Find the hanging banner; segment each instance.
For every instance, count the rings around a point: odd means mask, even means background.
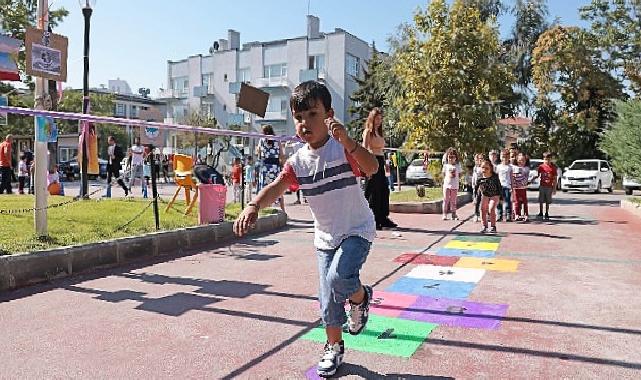
[[[165,146],[165,141],[166,131],[158,128],[152,127],[140,127],[141,131],[140,136],[140,140],[142,145],[152,144],[155,147],[161,147]]]
[[[57,142],[58,135],[58,131],[57,126],[53,118],[44,117],[40,116],[36,116],[37,129],[36,130],[36,142]]]
[[[22,44],[20,40],[3,35],[0,35],[0,80],[15,81],[19,81],[20,79],[17,63],[17,58],[19,50]]]
[[[67,71],[67,55],[68,41],[66,37],[41,30],[33,28],[27,28],[25,37],[26,59],[26,66],[25,70],[27,74],[66,83]]]
[[[95,126],[87,121],[81,121],[81,132],[79,138],[78,154],[77,155],[78,164],[81,165],[83,157],[82,152],[83,141],[86,141],[86,148],[88,161],[87,168],[87,173],[90,174],[95,175],[99,174],[98,152],[97,135]]]
[[[7,125],[8,123],[8,115],[9,114],[0,112],[0,125]],[[0,95],[0,106],[8,106],[8,97],[5,95]]]

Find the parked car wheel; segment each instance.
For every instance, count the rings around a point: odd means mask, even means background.
[[[600,180],[599,179],[595,193],[597,194],[601,193],[602,188],[602,184]]]
[[[628,195],[632,195],[633,193],[633,189],[629,188],[626,188],[625,190],[625,194]]]

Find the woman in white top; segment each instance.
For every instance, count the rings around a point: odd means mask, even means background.
[[[385,146],[382,123],[383,117],[382,112],[379,108],[375,107],[370,112],[367,119],[363,133],[363,146],[377,157],[378,165],[378,171],[366,180],[365,196],[374,214],[376,223],[376,229],[380,230],[385,227],[389,228],[393,228],[397,226],[394,222],[389,219],[389,195],[390,191],[385,173],[385,163],[383,150]]]

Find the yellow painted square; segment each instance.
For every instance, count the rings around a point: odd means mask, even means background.
[[[445,248],[459,249],[478,250],[482,250],[495,251],[499,248],[499,243],[481,242],[460,241],[456,240],[452,240],[446,244]]]
[[[462,257],[452,266],[457,267],[470,268],[492,270],[496,271],[511,272],[515,272],[518,270],[519,260],[499,259],[493,258],[471,257]]]

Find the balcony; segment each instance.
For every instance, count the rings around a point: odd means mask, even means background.
[[[174,99],[179,98],[178,93],[178,91],[174,89],[165,89],[161,91],[160,92],[158,96],[161,99]]]
[[[271,77],[257,78],[254,82],[255,87],[260,88],[273,87],[271,88],[280,87],[289,87],[289,83],[286,76],[279,77]]]
[[[286,121],[288,112],[285,110],[281,111],[267,111],[264,118],[257,117],[257,121]]]
[[[227,116],[227,126],[236,125],[242,126],[245,123],[244,118],[244,114],[240,113],[228,113]]]
[[[300,70],[299,75],[299,80],[300,82],[321,80],[325,79],[326,75],[326,71],[324,69],[318,70],[320,69],[310,69],[306,70]]]

